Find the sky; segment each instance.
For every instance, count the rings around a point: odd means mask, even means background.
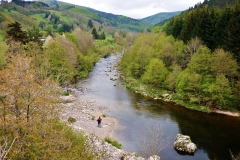
[[[203,2],[203,0],[58,0],[60,1],[91,8],[101,11],[114,14],[127,16],[132,18],[139,19],[143,18],[162,12],[167,12],[182,11],[187,9],[190,7],[192,7],[199,2]]]

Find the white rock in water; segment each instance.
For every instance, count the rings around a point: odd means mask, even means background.
[[[191,141],[190,137],[185,135],[180,134],[179,133],[176,137],[173,148],[176,149],[176,150],[190,153],[194,153],[197,148],[195,144]]]

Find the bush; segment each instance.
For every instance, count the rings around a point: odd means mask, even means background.
[[[123,148],[122,147],[122,143],[121,145],[117,140],[113,140],[115,139],[109,137],[105,137],[104,141],[114,146],[119,149]]]
[[[68,120],[69,123],[73,123],[76,122],[76,119],[72,117],[69,117]]]
[[[63,93],[62,91],[62,96],[69,96],[69,92],[65,91]]]

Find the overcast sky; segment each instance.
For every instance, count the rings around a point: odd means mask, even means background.
[[[199,2],[203,2],[203,0],[58,0],[65,2],[83,6],[92,8],[100,11],[131,17],[136,19],[143,18],[153,15],[160,12],[167,12],[182,11],[188,9],[188,8],[193,6]]]

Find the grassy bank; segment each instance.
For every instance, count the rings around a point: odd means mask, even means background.
[[[153,98],[154,99],[160,99],[166,101],[170,101],[180,105],[189,109],[195,110],[203,112],[207,112],[207,113],[211,112],[210,108],[206,106],[202,106],[192,103],[188,101],[184,101],[180,96],[175,93],[165,90],[162,88],[157,88],[153,86],[144,84],[138,80],[131,78],[122,77],[122,85],[131,90],[142,95]],[[165,94],[167,94],[170,96],[166,97],[162,96]]]

